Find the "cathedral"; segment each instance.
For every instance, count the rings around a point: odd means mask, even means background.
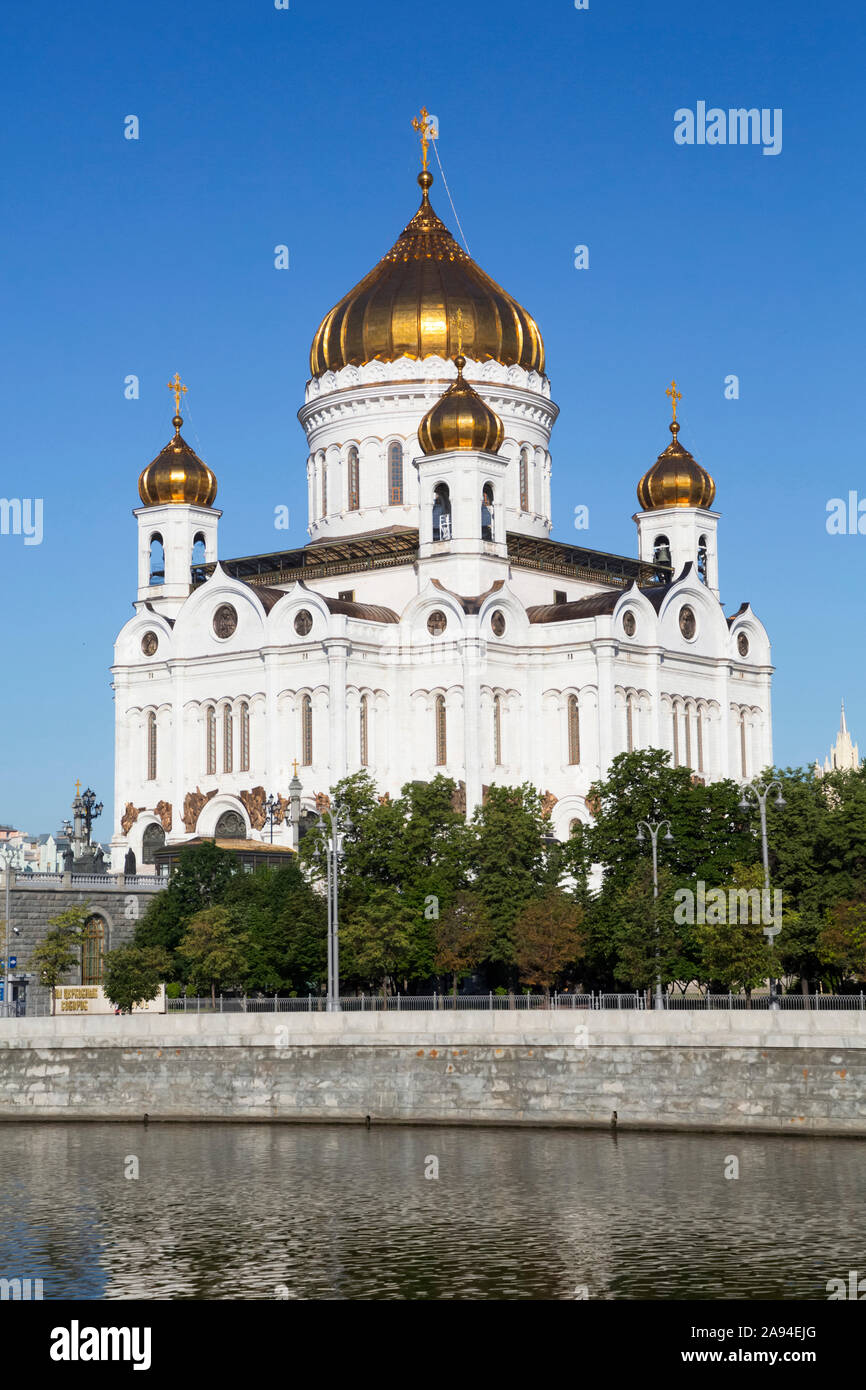
[[[219,555],[217,478],[181,436],[183,384],[175,377],[174,435],[139,478],[137,598],[115,646],[116,760],[112,869],[149,866],[166,846],[209,837],[296,847],[300,824],[342,777],[366,768],[382,796],[396,797],[405,783],[445,774],[457,784],[456,803],[470,817],[492,784],[533,783],[544,795],[553,834],[566,839],[574,823],[591,819],[588,791],[620,752],[656,746],[703,780],[751,777],[772,762],[770,645],[765,628],[746,602],[727,617],[720,601],[716,483],[680,441],[677,386],[671,384],[671,440],[637,483],[636,557],[625,557],[551,540],[551,436],[556,419],[541,332],[534,318],[470,258],[432,208],[426,116],[422,113],[421,205],[383,259],[324,316],[314,335],[300,420],[305,436],[309,543],[298,549],[228,559]]]

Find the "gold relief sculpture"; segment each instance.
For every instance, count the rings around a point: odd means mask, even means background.
[[[264,827],[267,818],[266,805],[266,794],[263,787],[259,786],[249,791],[240,791],[238,795],[247,812],[253,829],[260,830]]]
[[[542,816],[548,820],[554,808],[559,799],[547,789],[542,798],[541,805]]]
[[[124,835],[128,835],[133,824],[137,821],[139,814],[145,810],[144,806],[140,808],[135,807],[133,803],[127,801],[124,813],[121,819],[121,828]]]
[[[155,813],[159,819],[162,826],[166,833],[170,832],[172,828],[172,807],[171,803],[165,800],[161,800],[156,805],[154,809]]]
[[[184,799],[183,815],[182,819],[187,832],[192,833],[196,828],[197,822],[202,810],[209,800],[218,794],[216,788],[204,795],[198,786],[195,792],[187,793]]]

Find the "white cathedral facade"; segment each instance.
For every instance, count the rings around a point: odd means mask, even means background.
[[[264,839],[290,847],[297,832],[285,813],[295,764],[305,810],[346,775],[367,768],[382,795],[396,796],[407,781],[448,774],[469,817],[492,784],[532,783],[546,795],[553,832],[562,839],[591,815],[586,793],[620,752],[656,746],[703,779],[748,778],[772,762],[770,645],[765,629],[747,604],[727,617],[719,601],[718,522],[714,482],[679,442],[674,386],[672,441],[639,482],[636,557],[621,557],[551,540],[551,435],[556,418],[541,335],[533,317],[475,264],[432,210],[425,168],[420,208],[387,256],[322,320],[311,349],[311,372],[299,418],[306,435],[310,542],[300,549],[229,560],[220,555],[215,475],[182,439],[177,412],[174,437],[139,480],[137,598],[115,647],[116,777],[112,869],[150,864],[158,847],[201,837]],[[278,801],[275,826],[265,820],[268,796]]]

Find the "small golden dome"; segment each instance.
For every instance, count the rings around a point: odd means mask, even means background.
[[[421,206],[398,240],[377,266],[324,317],[311,346],[310,363],[312,376],[375,360],[392,361],[404,355],[415,360],[435,355],[448,358],[461,349],[475,361],[493,360],[543,374],[545,363],[544,346],[538,326],[532,316],[482,270],[460,246],[433,210],[428,198],[433,176],[427,169],[417,177],[423,191]],[[457,345],[456,319],[462,309],[462,349]]]
[[[492,409],[463,377],[463,369],[467,361],[462,354],[455,359],[458,373],[456,381],[450,386],[423,419],[418,432],[421,449],[427,455],[456,450],[478,450],[491,453],[497,453],[504,441],[504,428],[501,420]]]
[[[142,472],[139,479],[139,491],[142,502],[146,507],[169,503],[183,503],[204,506],[212,506],[217,494],[217,481],[215,475],[190,447],[179,433],[183,420],[178,412],[173,419],[176,434],[160,453]]]
[[[679,423],[674,419],[669,427],[673,437],[672,442],[640,480],[636,491],[641,510],[648,511],[676,506],[686,507],[711,508],[717,488],[711,476],[678,441]]]

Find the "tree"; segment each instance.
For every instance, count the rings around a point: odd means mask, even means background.
[[[235,875],[222,896],[220,905],[230,909],[233,925],[246,939],[246,958],[244,976],[247,988],[275,992],[284,988],[298,992],[317,991],[326,971],[327,940],[325,899],[307,881],[296,858],[292,855],[282,867]]]
[[[155,895],[135,932],[135,944],[142,946],[161,946],[170,951],[176,951],[189,921],[203,909],[220,903],[237,872],[238,862],[231,852],[221,849],[211,840],[198,845],[191,845],[180,852],[178,862],[164,891]]]
[[[653,988],[659,978],[663,988],[671,982],[688,982],[700,976],[700,949],[692,928],[678,924],[674,911],[674,882],[672,872],[663,864],[658,871],[658,897],[654,898],[652,864],[646,859],[638,864],[626,889],[616,901],[616,918],[613,929],[615,956],[614,974],[619,983],[645,990]]]
[[[205,909],[192,918],[180,942],[179,952],[189,963],[192,978],[198,988],[202,982],[209,982],[213,1007],[216,1008],[216,989],[239,984],[244,975],[248,957],[249,942],[244,932],[239,931],[233,920],[232,913],[225,907],[216,906]]]
[[[751,915],[738,909],[736,913],[729,911],[730,898],[724,910],[714,914],[707,908],[706,916],[720,918],[697,925],[696,930],[702,948],[704,977],[732,990],[743,989],[747,995],[766,980],[779,974],[781,963],[775,949],[770,946],[761,921],[741,920]],[[760,866],[735,865],[731,875],[731,885],[734,889],[761,892],[764,884],[763,871]]]
[[[550,989],[565,967],[583,955],[584,941],[582,930],[583,912],[577,903],[556,888],[548,890],[542,898],[528,902],[516,919],[514,930],[514,958],[521,980],[544,989],[545,997],[549,999]]]
[[[380,980],[383,995],[387,993],[389,981],[415,974],[412,944],[412,929],[416,915],[395,888],[378,886],[373,888],[364,902],[358,905],[340,926],[341,974],[368,982]]]
[[[128,945],[108,952],[105,958],[103,987],[107,997],[125,1013],[130,1013],[135,1005],[154,999],[158,993],[160,984],[172,968],[168,952],[163,947],[142,947]]]
[[[55,929],[47,933],[37,945],[32,953],[30,963],[44,986],[51,988],[52,1016],[56,1009],[56,989],[66,974],[80,963],[80,950],[85,924],[89,915],[89,907],[86,903],[66,910],[47,924]]]
[[[478,894],[464,891],[457,894],[455,900],[436,921],[434,967],[437,973],[450,974],[452,978],[452,993],[456,998],[459,980],[476,970],[486,955],[489,940],[490,924],[484,905]]]
[[[822,964],[831,968],[838,984],[852,977],[859,981],[866,975],[866,903],[860,900],[849,900],[840,902],[828,911],[817,938],[818,955]]]
[[[547,849],[545,838],[548,829],[537,790],[527,783],[519,787],[490,786],[485,803],[473,814],[469,851],[471,876],[487,911],[490,923],[489,961],[507,977],[514,973],[514,926],[519,915],[530,901],[541,896],[547,884]]]

